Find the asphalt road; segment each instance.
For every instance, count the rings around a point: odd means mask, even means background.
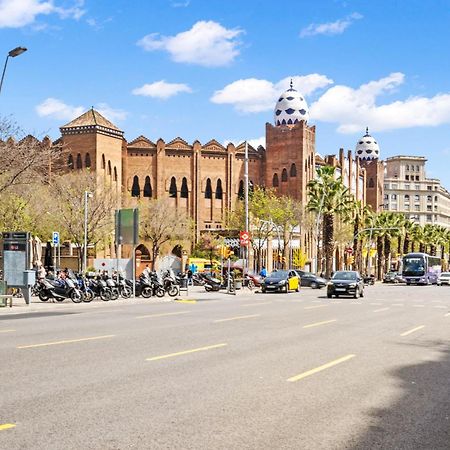
[[[85,304],[34,304],[27,308],[0,309],[0,449],[7,449],[416,449],[450,449],[450,287],[415,287],[378,285],[367,287],[365,298],[358,300],[344,298],[328,300],[324,291],[304,288],[297,294],[263,294],[247,293],[236,296],[191,291],[188,302],[134,300]]]

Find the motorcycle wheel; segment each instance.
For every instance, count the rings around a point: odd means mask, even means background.
[[[206,284],[204,285],[206,292],[210,292],[212,291],[212,287],[210,285]]]
[[[87,291],[83,293],[82,298],[83,302],[87,302],[87,303],[92,301],[94,296],[93,297],[93,293],[89,291]]]
[[[38,295],[40,300],[45,302],[48,301],[49,297],[42,291],[38,293],[40,294]]]
[[[162,287],[156,289],[156,296],[160,298],[165,296],[165,291]]]
[[[152,292],[151,288],[147,286],[142,289],[142,294],[141,292],[142,297],[146,298],[150,298],[152,294]]]
[[[119,293],[118,289],[114,288],[112,288],[111,291],[111,300],[117,300],[119,297]]]
[[[121,290],[120,294],[122,298],[126,299],[130,298],[132,294],[132,290],[128,288],[125,288]]]
[[[82,295],[78,292],[75,290],[73,290],[70,295],[71,300],[75,303],[80,303],[82,300]]]
[[[103,288],[100,292],[100,298],[104,301],[109,301],[111,299],[111,295],[109,291],[104,289]]]
[[[172,285],[168,288],[167,292],[170,297],[174,297],[178,295],[179,295],[179,290],[178,286],[174,285]]]

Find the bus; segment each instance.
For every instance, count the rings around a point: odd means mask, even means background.
[[[442,268],[440,258],[423,253],[408,253],[403,257],[402,264],[402,276],[405,280],[407,285],[416,284],[436,284]]]

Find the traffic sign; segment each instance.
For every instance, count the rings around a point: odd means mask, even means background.
[[[240,231],[240,236],[239,234],[240,242],[240,246],[247,246],[249,245],[250,235],[248,231]]]
[[[59,232],[56,232],[56,231],[52,233],[52,241],[54,245],[59,245]]]
[[[353,254],[353,248],[349,247],[345,249],[345,252],[350,255]]]

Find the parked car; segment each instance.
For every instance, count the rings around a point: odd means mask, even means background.
[[[283,292],[287,293],[292,290],[299,291],[300,283],[300,279],[294,270],[278,270],[273,272],[268,276],[264,279],[261,285],[261,290],[263,293],[268,292]]]
[[[319,289],[326,286],[327,282],[324,278],[318,276],[310,272],[306,272],[301,270],[295,270],[295,271],[300,278],[302,287],[310,287],[313,289]]]
[[[330,281],[327,285],[327,297],[330,298],[334,295],[338,298],[341,295],[349,295],[355,298],[362,297],[364,296],[364,282],[358,271],[337,271],[333,276]]]
[[[403,280],[401,276],[398,272],[390,271],[384,275],[383,280],[384,283],[396,283],[403,282]]]
[[[437,281],[437,285],[440,286],[444,285],[445,284],[450,285],[450,272],[442,272],[439,276]]]

